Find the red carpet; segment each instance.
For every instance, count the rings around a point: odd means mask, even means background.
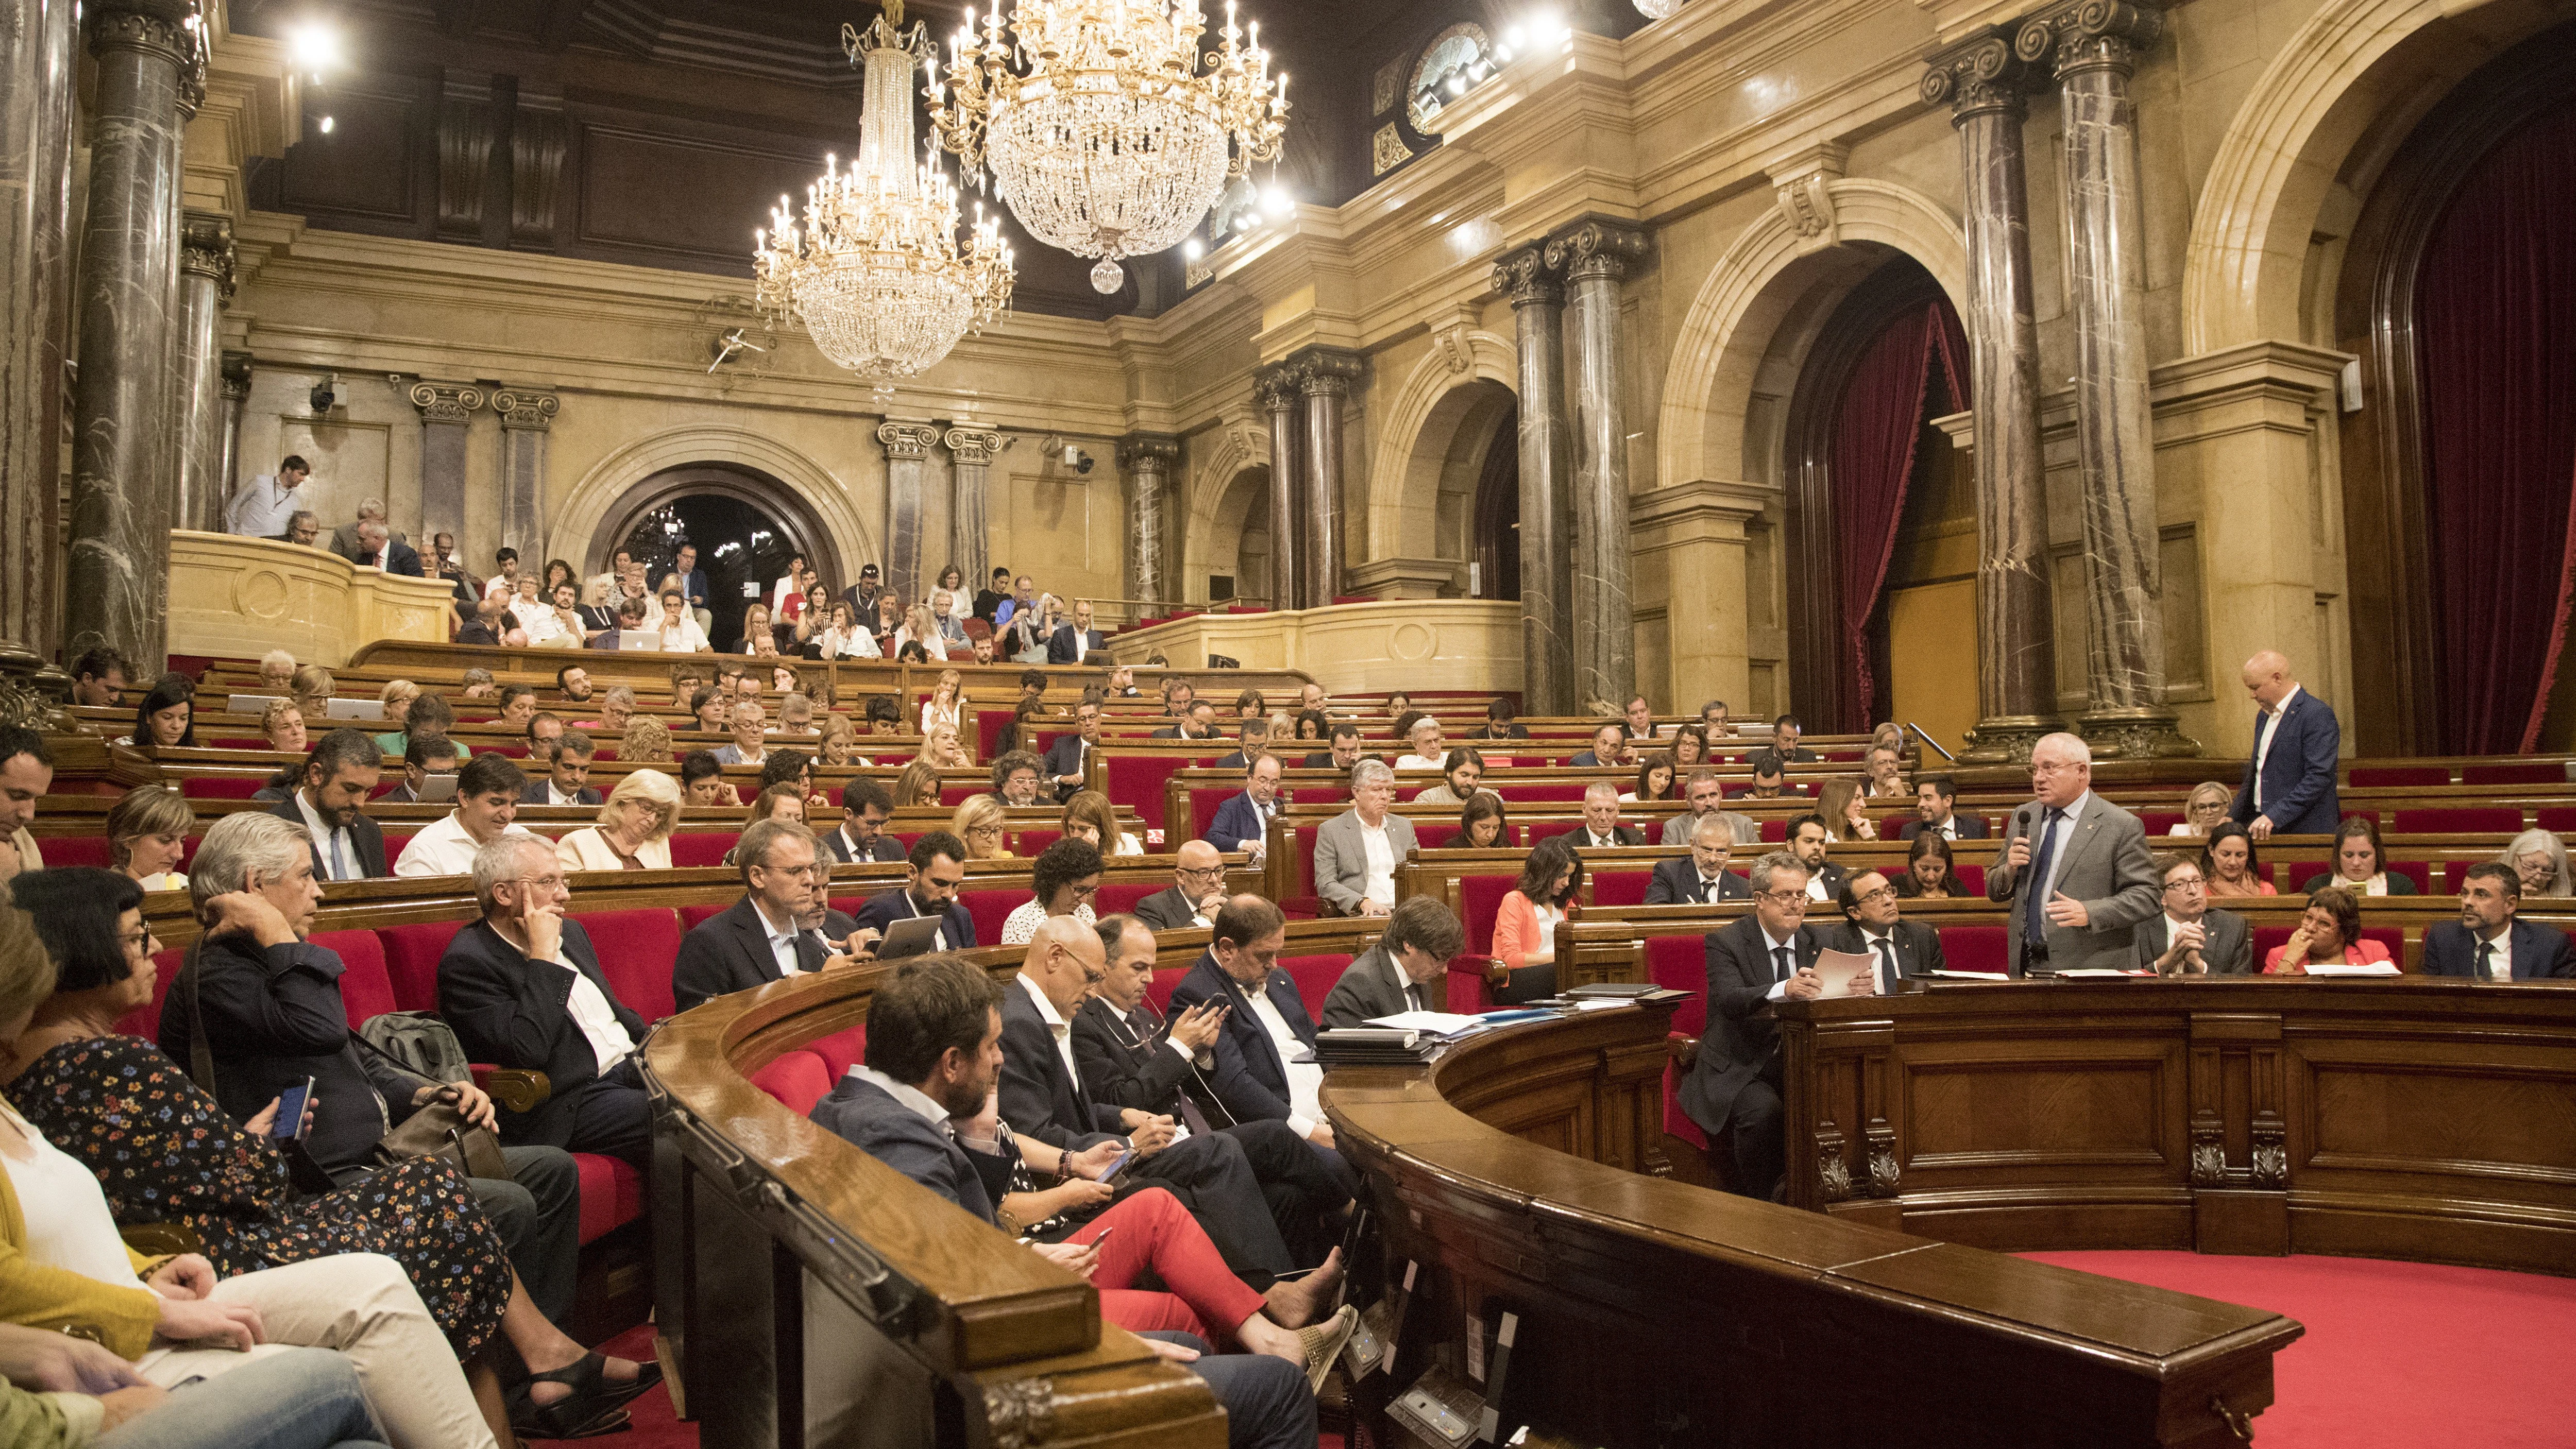
[[[658,1386],[630,1402],[631,1428],[626,1432],[585,1441],[528,1441],[533,1444],[580,1444],[605,1449],[696,1449],[699,1443],[698,1425],[676,1421],[667,1388]],[[644,1363],[654,1362],[652,1325],[638,1326],[598,1346],[603,1353]]]
[[[2266,1449],[2409,1449],[2440,1444],[2492,1449],[2562,1449],[2576,1444],[2576,1378],[2567,1365],[2568,1344],[2576,1343],[2576,1280],[2446,1266],[2315,1256],[2276,1258],[2206,1256],[2188,1252],[2064,1252],[2024,1254],[2032,1259],[2189,1294],[2278,1311],[2305,1324],[2306,1334],[2275,1358],[2276,1403],[2255,1420],[2256,1443]]]

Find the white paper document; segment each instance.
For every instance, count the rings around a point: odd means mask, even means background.
[[[1873,981],[1877,962],[1870,954],[1825,950],[1820,953],[1813,967],[1823,985],[1818,999],[1852,996],[1858,993],[1853,990],[1854,981]]]
[[[1477,1016],[1436,1012],[1427,1010],[1414,1010],[1365,1021],[1365,1025],[1430,1033],[1436,1035],[1450,1035],[1482,1024]]]
[[[2305,968],[2306,974],[2313,976],[2351,976],[2362,977],[2395,976],[2402,974],[2400,968],[2391,962],[2374,962],[2359,964],[2329,963],[2308,963]]]

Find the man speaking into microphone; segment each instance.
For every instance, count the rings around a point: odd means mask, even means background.
[[[2011,902],[2008,933],[2011,975],[2038,976],[2078,969],[2132,969],[2134,928],[2159,910],[2160,887],[2141,822],[2133,814],[2090,792],[2090,748],[2075,735],[2059,733],[2043,737],[2034,747],[2031,769],[2035,800],[2015,810],[1997,862],[1987,871],[1987,893],[1994,902]]]

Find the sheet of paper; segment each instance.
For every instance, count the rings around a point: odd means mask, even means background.
[[[2401,969],[2391,962],[2375,962],[2360,964],[2335,964],[2311,963],[2306,966],[2306,974],[2313,976],[2360,976],[2364,977],[2395,976],[2402,974]]]
[[[1875,958],[1868,954],[1826,950],[1819,954],[1814,967],[1823,986],[1819,999],[1856,995],[1852,988],[1855,980],[1865,981],[1872,980],[1876,964]]]
[[[1427,1010],[1416,1010],[1368,1020],[1364,1023],[1369,1026],[1426,1032],[1438,1035],[1447,1035],[1481,1024],[1477,1016],[1435,1012]]]
[[[1576,1001],[1575,1006],[1578,1011],[1592,1011],[1622,1008],[1633,1004],[1630,1000],[1586,998]]]
[[[2054,973],[2061,977],[2080,979],[2121,978],[2141,974],[2149,974],[2111,968],[2080,968],[2061,971]]]

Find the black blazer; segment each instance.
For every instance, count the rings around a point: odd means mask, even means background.
[[[1756,916],[1748,914],[1705,937],[1708,1016],[1693,1069],[1682,1080],[1678,1093],[1684,1109],[1703,1130],[1713,1134],[1724,1131],[1735,1099],[1745,1085],[1763,1073],[1779,1051],[1779,1029],[1767,996],[1777,977],[1769,956],[1769,945]],[[1816,931],[1801,925],[1793,939],[1794,961],[1799,968],[1812,965],[1822,947]]]
[[[1195,907],[1178,886],[1174,885],[1139,901],[1134,908],[1135,915],[1156,931],[1196,928]]]
[[[1981,813],[1960,814],[1954,811],[1953,820],[1957,839],[1986,839],[1990,833],[1987,822]],[[1918,818],[1903,823],[1899,830],[1899,839],[1910,843],[1929,827]]]
[[[546,1072],[551,1088],[548,1098],[523,1115],[496,1108],[504,1142],[570,1148],[581,1101],[592,1089],[599,1089],[597,1052],[568,1008],[574,979],[553,963],[531,961],[486,921],[465,926],[452,939],[438,967],[438,1008],[471,1061]],[[647,1024],[621,1001],[600,970],[595,950],[580,922],[564,920],[562,954],[602,993],[621,1027],[640,1047]]]
[[[1212,952],[1204,954],[1172,994],[1170,1005],[1175,1012],[1211,998],[1232,1006],[1213,1049],[1216,1061],[1214,1088],[1223,1107],[1237,1122],[1287,1119],[1291,1110],[1285,1064],[1274,1041],[1253,1010],[1243,990],[1217,964]],[[1263,988],[1295,1036],[1310,1049],[1317,1033],[1291,977],[1273,967]]]
[[[1323,751],[1311,752],[1304,758],[1303,767],[1322,769],[1342,769],[1334,759],[1329,749]],[[1354,761],[1351,768],[1355,768],[1358,763],[1372,759],[1383,760],[1382,756],[1364,754]]]
[[[999,1082],[999,1115],[1014,1131],[1076,1153],[1117,1134],[1121,1114],[1115,1106],[1096,1106],[1084,1093],[1081,1083],[1069,1077],[1062,1057],[1026,986],[1016,979],[1003,985],[1001,1009],[1003,1062]]]
[[[907,887],[899,887],[867,899],[853,919],[856,927],[873,928],[883,934],[895,921],[913,918],[923,914],[912,901]],[[942,929],[948,950],[973,949],[977,944],[973,919],[963,904],[952,900],[944,913]]]
[[[1072,1039],[1084,1089],[1092,1101],[1113,1109],[1133,1108],[1152,1114],[1180,1117],[1179,1102],[1186,1092],[1212,1122],[1224,1121],[1198,1063],[1165,1045],[1166,1023],[1153,1016],[1151,1006],[1141,1002],[1136,1012],[1122,1014],[1104,998],[1094,995],[1084,1001],[1072,1020]],[[1206,1070],[1213,1071],[1213,1055],[1206,1058]]]
[[[1848,876],[1848,870],[1836,863],[1829,860],[1812,873],[1811,878],[1821,878],[1825,892],[1823,904],[1831,905],[1838,897],[1841,889]]]
[[[823,835],[822,842],[834,861],[841,863],[903,863],[908,857],[900,841],[882,831],[870,845],[865,856],[853,853],[843,829],[836,827]]]
[[[1060,777],[1082,772],[1085,743],[1077,732],[1058,737],[1048,748],[1044,758],[1043,771],[1045,780],[1053,786],[1058,804],[1067,801],[1084,787],[1080,784],[1066,785],[1057,782]]]
[[[384,878],[392,874],[387,867],[384,838],[380,826],[361,812],[347,826],[352,848],[358,856],[364,875],[370,878]],[[272,806],[269,813],[287,821],[302,830],[308,830],[307,821],[293,793]],[[328,879],[318,845],[311,848],[316,878]]]
[[[1708,903],[1712,897],[1702,889],[1695,861],[1687,856],[1657,863],[1644,902],[1650,905]],[[1722,868],[1714,895],[1716,899],[1750,899],[1749,882],[1733,872]]]
[[[731,907],[688,931],[681,944],[674,963],[673,986],[677,1010],[686,1011],[715,997],[750,989],[781,978],[769,941],[767,925],[748,894]],[[818,940],[800,933],[796,946],[803,970],[819,970],[826,954]]]
[[[1925,923],[1900,919],[1890,934],[1895,946],[1899,977],[1916,978],[1930,972],[1948,969],[1936,928]],[[1824,944],[1827,949],[1876,956],[1859,927],[1847,919],[1825,932]]]
[[[1633,826],[1621,824],[1613,826],[1612,839],[1620,846],[1643,846],[1646,842],[1642,831]],[[1590,829],[1586,824],[1566,833],[1569,844],[1579,848],[1604,848],[1590,846]]]
[[[2556,928],[2517,919],[2510,928],[2513,981],[2560,978],[2576,975],[2576,965],[2571,964],[2568,937]],[[2440,922],[2426,928],[2421,966],[2424,974],[2474,978],[2476,974],[2476,942],[2467,929],[2456,922]]]
[[[1402,968],[1380,942],[1352,960],[1323,1002],[1321,1024],[1326,1030],[1359,1026],[1370,1020],[1413,1010],[1397,980]]]
[[[540,777],[529,782],[523,790],[520,803],[526,804],[545,805],[549,803],[548,791],[551,780]],[[596,806],[602,804],[605,796],[597,788],[585,787],[576,793],[575,805]]]
[[[1085,652],[1105,647],[1105,634],[1100,630],[1077,631],[1071,623],[1059,627],[1047,640],[1048,662],[1054,664],[1078,664]]]
[[[984,1222],[993,1222],[994,1203],[970,1157],[947,1133],[873,1083],[845,1074],[811,1110],[812,1120]]]
[[[1823,758],[1818,752],[1803,748],[1794,748],[1784,755],[1767,743],[1749,752],[1746,759],[1756,774],[1765,773],[1766,766],[1784,773],[1790,764],[1821,763]]]

